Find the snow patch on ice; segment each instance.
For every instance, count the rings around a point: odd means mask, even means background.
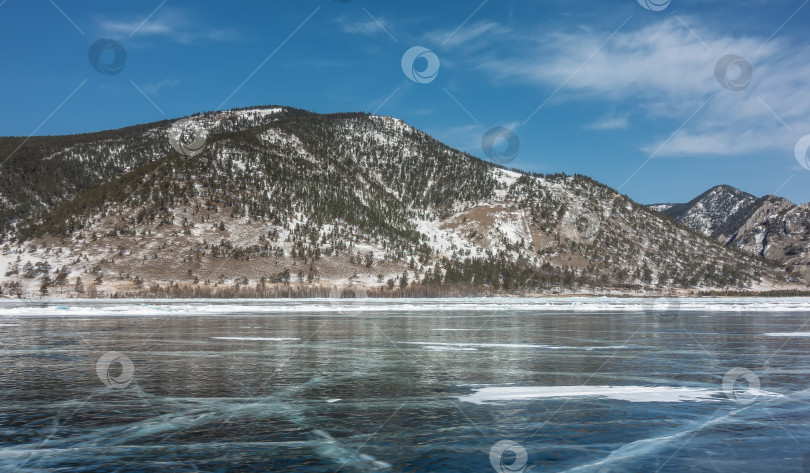
[[[211,337],[211,339],[221,340],[244,341],[300,341],[300,338],[293,338],[271,337]]]
[[[491,402],[553,398],[576,398],[580,397],[603,398],[631,402],[685,402],[689,401],[712,402],[722,401],[725,397],[722,391],[704,388],[660,386],[524,386],[488,386],[476,390],[471,394],[458,397],[460,401],[481,404]]]
[[[431,344],[429,345],[423,345],[423,349],[434,351],[478,351],[478,349],[472,347],[452,346],[444,344]]]
[[[212,316],[247,315],[256,316],[297,314],[301,316],[331,314],[340,314],[348,308],[335,306],[329,299],[276,300],[271,304],[256,304],[217,300],[191,299],[179,299],[169,302],[162,300],[136,299],[117,304],[91,303],[53,299],[44,304],[38,300],[25,301],[0,299],[0,320],[24,317],[162,316]],[[350,307],[352,312],[413,316],[419,314],[432,315],[436,313],[490,314],[495,313],[520,312],[543,313],[566,312],[588,313],[597,316],[610,313],[625,316],[644,316],[650,300],[645,299],[597,297],[572,297],[568,298],[485,298],[409,299],[365,299],[360,305]],[[743,298],[739,299],[709,298],[689,299],[678,299],[680,313],[705,313],[700,315],[723,313],[772,313],[774,317],[797,312],[810,312],[810,298]]]
[[[765,333],[764,336],[773,337],[779,337],[800,338],[806,338],[810,337],[810,332],[772,332],[770,333]]]
[[[435,328],[431,330],[434,331],[477,331],[480,329],[471,329],[451,328]]]
[[[591,351],[599,349],[625,349],[630,347],[624,345],[616,346],[585,346],[581,347],[534,344],[506,343],[477,343],[461,342],[457,343],[433,342],[397,342],[401,344],[418,345],[423,346],[429,349],[438,350],[445,346],[447,349],[458,348],[503,348],[526,349],[575,350],[580,350]]]

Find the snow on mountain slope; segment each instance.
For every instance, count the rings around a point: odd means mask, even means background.
[[[192,155],[179,154],[167,144],[172,123],[163,122],[121,132],[77,137],[60,137],[46,155],[85,150],[82,161],[70,168],[77,175],[94,175],[98,183],[57,195],[49,188],[24,189],[18,181],[8,195],[11,226],[2,250],[6,267],[0,282],[5,292],[75,291],[78,277],[88,290],[112,294],[239,294],[271,284],[302,289],[338,284],[371,287],[483,287],[493,291],[616,292],[675,291],[718,288],[767,288],[791,283],[786,274],[754,257],[743,256],[695,234],[605,186],[583,176],[550,175],[540,176],[505,169],[448,147],[397,119],[363,114],[321,115],[285,107],[267,107],[189,117],[206,133],[206,145]],[[733,201],[734,193],[721,188],[684,212],[707,233],[720,225],[709,217],[714,208],[738,212],[742,204]],[[44,204],[26,212],[11,197],[32,191]]]
[[[652,204],[648,206],[651,209],[662,213],[671,208],[677,204],[672,204],[666,203],[668,204]]]
[[[656,209],[693,229],[726,245],[734,246],[750,254],[761,256],[785,265],[796,274],[810,277],[810,212],[806,206],[798,206],[785,199],[774,196],[767,196],[759,198],[729,186],[717,186],[687,204],[674,204],[667,207],[651,206]]]
[[[655,209],[673,218],[706,236],[716,238],[718,229],[737,218],[739,213],[756,201],[756,197],[732,187],[723,185],[712,188],[686,204],[670,204],[668,208]]]

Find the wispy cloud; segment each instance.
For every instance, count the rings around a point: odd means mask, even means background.
[[[608,34],[604,31],[550,32],[525,37],[528,46],[521,52],[509,57],[475,55],[475,65],[497,80],[535,85],[547,90],[555,88],[577,70],[554,101],[595,101],[628,108],[653,120],[661,120],[662,126],[672,126],[670,131],[642,146],[643,151],[663,156],[738,155],[778,150],[782,152],[792,150],[799,135],[789,130],[810,130],[810,97],[803,93],[810,70],[810,63],[802,58],[810,57],[810,48],[793,44],[787,39],[774,39],[764,45],[767,38],[712,33],[712,28],[700,28],[699,21],[689,18],[688,23],[700,33],[700,38],[681,21],[669,19],[632,31],[618,33],[583,66],[582,61],[596,50]],[[745,90],[733,92],[722,87],[715,77],[715,66],[720,58],[731,53],[744,57],[754,68],[753,80]],[[625,116],[605,118],[591,125],[593,129],[621,128],[629,124]],[[715,97],[675,136],[668,136],[710,97]],[[733,78],[739,71],[731,67],[728,76]]]
[[[180,85],[180,81],[176,79],[166,79],[156,82],[143,84],[141,87],[143,91],[144,91],[150,95],[155,96],[159,95],[162,89],[166,88],[173,87]]]
[[[349,61],[337,59],[321,59],[305,57],[286,62],[285,66],[289,67],[317,69],[338,68],[343,68],[356,67],[357,64]]]
[[[341,17],[335,20],[338,24],[341,31],[347,34],[366,36],[386,35],[386,30],[390,30],[390,22],[382,17],[369,18],[360,20],[347,17]]]
[[[183,9],[169,8],[163,8],[145,22],[143,18],[134,17],[123,19],[102,19],[99,23],[101,31],[104,35],[113,38],[122,38],[131,36],[135,38],[142,37],[161,37],[182,44],[191,44],[198,41],[208,41],[219,42],[232,41],[238,38],[238,33],[232,29],[221,29],[213,28],[194,18],[192,13]]]
[[[494,21],[480,21],[478,22],[469,24],[457,31],[453,30],[438,30],[427,33],[424,38],[427,43],[441,45],[446,48],[457,48],[463,46],[469,50],[475,49],[486,46],[496,40],[506,38],[513,32],[512,28],[506,26]]]
[[[617,114],[614,112],[601,117],[594,122],[586,126],[585,128],[595,130],[610,130],[625,129],[629,128],[629,113],[625,113]]]

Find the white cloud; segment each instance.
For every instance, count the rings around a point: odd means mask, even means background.
[[[144,84],[142,88],[148,95],[154,96],[159,95],[162,89],[169,87],[174,87],[179,85],[181,83],[175,79],[165,79],[157,82]]]
[[[143,18],[135,18],[124,20],[102,19],[99,24],[103,34],[111,38],[142,37],[163,37],[182,44],[190,44],[200,40],[221,42],[234,40],[238,35],[233,29],[218,29],[207,26],[193,19],[191,14],[184,10],[169,8],[163,8],[145,22]]]
[[[389,22],[384,18],[380,17],[376,18],[376,22],[374,19],[362,20],[354,20],[344,17],[336,20],[340,26],[341,31],[345,33],[364,36],[374,36],[380,34],[385,34],[386,30],[390,29]]]
[[[599,119],[594,122],[586,126],[586,128],[596,130],[608,130],[625,129],[629,128],[629,113],[617,114],[614,112],[599,118]]]
[[[440,45],[447,48],[456,48],[462,46],[469,50],[482,47],[497,38],[502,38],[506,37],[512,33],[512,29],[493,21],[481,21],[464,26],[457,30],[440,30],[431,32],[425,35],[425,40],[427,44]]]
[[[792,45],[787,39],[776,38],[763,46],[767,38],[713,34],[709,28],[700,28],[695,19],[685,18],[694,30],[701,32],[699,38],[676,19],[669,19],[632,31],[620,31],[599,50],[611,31],[580,31],[576,33],[549,33],[523,39],[530,44],[519,57],[476,57],[477,66],[498,80],[527,83],[551,91],[567,80],[566,85],[550,105],[564,101],[595,101],[611,103],[624,108],[633,107],[648,118],[657,120],[674,130],[682,126],[682,130],[673,136],[664,134],[641,148],[645,151],[663,156],[733,155],[792,150],[797,138],[810,129],[810,97],[804,92],[810,72],[810,48]],[[715,78],[715,66],[720,58],[731,53],[743,56],[753,67],[753,79],[744,91],[732,92],[722,87]],[[618,119],[600,121],[590,127],[598,129],[623,126],[624,122]],[[789,132],[780,119],[794,131]]]

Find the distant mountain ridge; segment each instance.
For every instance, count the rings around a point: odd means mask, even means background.
[[[0,231],[2,243],[0,289],[5,293],[102,293],[108,295],[162,294],[231,296],[263,293],[265,286],[307,288],[345,286],[394,291],[465,287],[491,292],[604,293],[640,294],[719,289],[799,287],[799,283],[778,266],[753,255],[735,252],[585,176],[541,175],[507,169],[449,147],[398,119],[361,113],[319,114],[280,105],[199,114],[176,122],[164,121],[100,133],[59,137],[0,138],[0,152],[16,151],[0,170]]]
[[[733,187],[726,185],[719,185],[705,192],[688,203],[682,204],[655,204],[650,207],[663,213],[694,229],[707,237],[716,238],[720,230],[735,220],[749,208],[757,199],[756,197]]]
[[[790,270],[797,274],[810,275],[810,208],[806,205],[797,205],[784,198],[771,195],[758,197],[727,185],[721,185],[708,190],[688,203],[682,204],[655,204],[650,207],[697,231],[728,246],[784,264]]]

